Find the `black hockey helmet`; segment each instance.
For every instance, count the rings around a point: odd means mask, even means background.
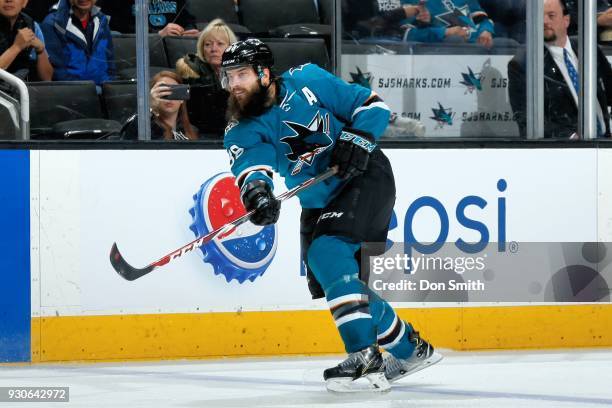
[[[243,41],[238,41],[229,46],[224,52],[222,56],[221,68],[222,74],[222,81],[224,88],[227,88],[227,82],[225,74],[227,70],[244,66],[252,66],[261,79],[263,75],[263,68],[271,68],[274,64],[274,58],[270,47],[258,39],[250,38]]]

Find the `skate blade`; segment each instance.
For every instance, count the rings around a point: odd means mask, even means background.
[[[391,382],[395,382],[398,380],[408,376],[422,370],[427,368],[441,361],[444,358],[441,354],[434,351],[432,355],[420,364],[412,368],[405,373],[393,379],[388,380]]]
[[[379,373],[375,373],[367,374],[366,376],[356,380],[353,380],[349,377],[344,377],[329,379],[326,382],[326,387],[329,392],[342,394],[347,393],[382,393],[390,391],[391,387],[383,372]],[[368,382],[359,381],[364,377]]]

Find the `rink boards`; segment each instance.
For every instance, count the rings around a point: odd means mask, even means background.
[[[224,151],[172,151],[2,151],[1,165],[6,176],[2,181],[2,231],[0,238],[5,253],[0,270],[0,358],[1,362],[183,358],[223,356],[338,353],[343,349],[324,301],[311,301],[300,266],[297,201],[285,204],[276,234],[276,254],[263,275],[240,283],[215,274],[211,264],[203,262],[200,251],[193,252],[134,282],[123,281],[111,268],[108,257],[112,242],[117,242],[127,261],[140,268],[195,238],[190,228],[195,194],[216,175],[228,169],[228,158]],[[481,197],[489,205],[470,214],[487,228],[492,242],[504,234],[506,242],[612,242],[612,151],[605,149],[406,149],[386,150],[394,168],[397,186],[396,223],[388,238],[400,243],[406,236],[405,220],[409,205],[422,197],[433,197],[441,203],[449,219],[447,241],[479,239],[477,233],[458,224],[455,214],[458,203],[465,197]],[[408,319],[438,346],[460,350],[504,348],[576,347],[612,346],[612,309],[608,304],[430,303],[396,303],[403,318]],[[422,242],[437,239],[441,222],[426,208],[412,221],[411,230]],[[504,198],[507,209],[501,222],[497,205]],[[504,180],[508,188],[499,191],[499,181]],[[227,256],[214,262],[226,263]]]

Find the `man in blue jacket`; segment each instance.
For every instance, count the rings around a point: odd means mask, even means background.
[[[42,26],[51,62],[54,67],[54,80],[92,80],[98,85],[115,78],[114,54],[111,35],[108,22],[108,17],[101,12],[99,8],[95,6],[96,0],[60,0],[54,11],[45,18]]]

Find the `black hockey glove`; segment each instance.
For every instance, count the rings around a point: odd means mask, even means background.
[[[330,163],[330,167],[338,166],[338,171],[336,175],[345,181],[366,171],[370,155],[376,147],[376,143],[374,137],[369,133],[361,130],[349,128],[344,128],[336,143],[331,155]]]
[[[250,217],[250,221],[256,225],[263,226],[276,223],[279,217],[280,213],[281,202],[275,198],[270,186],[264,180],[254,180],[244,185],[241,190],[241,199],[247,211],[256,210],[256,212]]]

